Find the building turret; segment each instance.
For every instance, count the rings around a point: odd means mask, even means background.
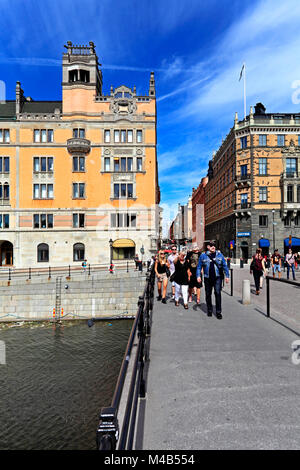
[[[149,92],[149,96],[151,96],[155,97],[156,92],[155,91],[155,85],[154,72],[151,72],[150,75]]]

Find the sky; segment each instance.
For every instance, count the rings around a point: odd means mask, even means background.
[[[103,70],[104,94],[109,94],[110,86],[126,85],[132,87],[136,85],[138,94],[148,94],[150,71],[155,71],[157,105],[157,149],[162,206],[164,210],[166,223],[175,216],[178,203],[184,204],[206,174],[209,160],[225,138],[233,124],[235,111],[243,119],[243,80],[238,81],[242,65],[246,62],[247,115],[251,106],[261,101],[269,112],[300,112],[300,4],[298,0],[146,0],[0,0],[0,78],[6,85],[6,99],[15,99],[15,81],[20,80],[25,94],[37,100],[61,100],[61,59],[65,44],[69,40],[76,44],[86,44],[93,40]]]

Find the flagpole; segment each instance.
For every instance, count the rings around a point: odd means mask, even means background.
[[[244,62],[243,66],[244,64],[244,119],[246,119],[246,65]]]

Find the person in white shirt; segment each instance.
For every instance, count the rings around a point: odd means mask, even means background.
[[[168,261],[170,265],[170,275],[172,275],[175,271],[174,259],[178,257],[177,249],[175,245],[173,245],[172,248],[172,253],[169,255],[168,260]],[[175,299],[175,283],[174,281],[170,284],[172,284],[172,299]]]

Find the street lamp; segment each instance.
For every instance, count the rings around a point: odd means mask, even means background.
[[[110,250],[110,265],[112,265],[112,250],[113,240],[111,239],[109,240]]]
[[[272,221],[273,227],[273,254],[275,250],[275,224],[274,219],[275,211],[273,208],[272,212],[273,216],[273,223]]]

